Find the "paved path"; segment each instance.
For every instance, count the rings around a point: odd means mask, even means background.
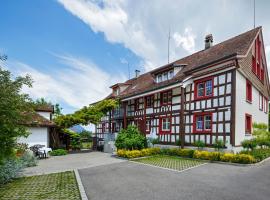
[[[164,169],[161,169],[129,162],[108,165],[79,170],[80,175],[87,195],[89,199],[94,200],[144,200],[202,200],[270,200],[270,162],[266,162],[260,166],[245,167],[210,163],[184,172],[175,172]]]
[[[104,153],[98,152],[91,152],[89,153],[85,153],[71,154],[63,156],[57,156],[48,158],[50,159],[45,159],[39,160],[38,166],[26,168],[23,173],[23,175],[28,176],[45,174],[59,172],[68,171],[70,170],[86,168],[98,166],[111,164],[114,163],[124,162],[125,160],[118,159],[111,156],[111,154]]]

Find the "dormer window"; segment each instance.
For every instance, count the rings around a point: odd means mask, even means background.
[[[119,88],[115,88],[114,91],[115,95],[117,95],[117,97],[120,93],[120,88],[118,87]]]
[[[172,79],[174,75],[174,71],[173,70],[169,70],[171,71],[168,71],[161,73],[157,75],[156,76],[156,82],[158,83]]]

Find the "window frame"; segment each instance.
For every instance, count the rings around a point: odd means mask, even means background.
[[[193,116],[193,133],[197,133],[206,134],[212,133],[213,116],[213,113],[211,112],[202,112],[198,113],[195,113]],[[197,129],[197,119],[198,117],[202,117],[203,118],[202,125],[202,129]],[[205,129],[206,119],[207,116],[210,116],[211,118],[210,125],[210,129]]]
[[[262,111],[264,110],[264,97],[262,93],[260,91],[259,94],[259,110]]]
[[[148,95],[150,96],[146,96],[145,99],[145,107],[148,108],[153,108],[154,104],[154,95]],[[148,101],[150,98],[150,105],[148,105]]]
[[[172,119],[171,116],[160,116],[159,121],[159,134],[166,134],[170,133],[171,134],[172,123]],[[169,125],[169,129],[163,130],[163,119],[168,119]]]
[[[168,91],[164,91],[160,93],[160,105],[162,106],[167,105],[171,105],[172,103],[172,90],[166,90]],[[165,103],[164,100],[164,95],[165,93],[167,97],[167,101]]]
[[[247,78],[246,80],[246,100],[248,103],[252,103],[252,84]]]
[[[195,81],[194,88],[195,86],[194,91],[194,100],[208,99],[212,97],[213,97],[214,93],[214,77],[208,77],[203,79],[197,80]],[[211,95],[206,95],[206,83],[208,82],[211,81],[211,87],[212,85],[211,91]],[[199,85],[202,84],[204,85],[203,90],[203,96],[198,96],[198,85]]]
[[[245,134],[247,135],[251,135],[252,133],[252,115],[251,115],[247,113],[245,115]],[[247,118],[250,118],[249,125],[247,122]]]

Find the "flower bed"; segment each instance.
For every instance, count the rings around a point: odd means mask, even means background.
[[[136,150],[118,150],[116,154],[120,157],[129,158],[129,159],[147,156],[158,155],[163,155],[178,156],[182,157],[200,159],[204,160],[217,161],[236,163],[247,164],[255,163],[258,159],[255,159],[253,155],[247,154],[235,154],[231,153],[213,152],[203,151],[188,149],[184,149],[174,148],[170,149],[150,148],[146,148],[148,149]]]
[[[253,156],[256,160],[258,162],[259,162],[269,157],[270,157],[270,149],[255,149],[251,151],[242,151],[241,154],[245,154]]]

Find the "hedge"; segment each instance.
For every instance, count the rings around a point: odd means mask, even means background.
[[[178,156],[182,157],[200,159],[204,160],[217,161],[247,164],[254,163],[258,160],[251,155],[247,154],[235,154],[229,153],[213,152],[203,151],[188,149],[182,149],[174,148],[170,149],[150,148],[146,148],[148,149],[136,150],[118,150],[116,154],[120,157],[129,158],[136,158],[146,156],[150,156],[159,154],[164,155]]]

